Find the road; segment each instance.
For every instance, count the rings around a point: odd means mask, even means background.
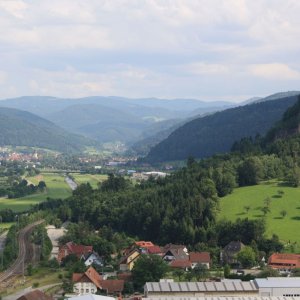
[[[19,251],[18,256],[14,263],[11,266],[11,267],[2,273],[0,273],[0,283],[1,283],[8,279],[12,276],[23,273],[23,268],[24,270],[25,266],[26,253],[28,257],[29,246],[30,244],[29,238],[32,231],[34,227],[44,222],[44,220],[41,220],[34,223],[28,225],[24,228],[20,230],[18,238]]]
[[[2,252],[4,248],[6,238],[8,231],[3,232],[0,236],[0,252]]]
[[[70,177],[66,176],[65,179],[66,183],[68,184],[72,191],[74,191],[77,187],[78,186],[76,182],[73,181]]]

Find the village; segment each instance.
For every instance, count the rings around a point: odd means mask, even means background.
[[[123,249],[115,269],[108,270],[104,259],[95,252],[92,246],[77,244],[71,241],[61,245],[57,243],[57,235],[53,234],[56,230],[60,230],[60,235],[64,234],[63,230],[58,229],[48,226],[48,230],[53,246],[51,258],[56,260],[61,266],[67,262],[79,260],[85,264],[85,271],[81,273],[73,273],[71,277],[70,292],[63,292],[63,299],[76,299],[80,300],[91,299],[100,299],[105,300],[105,297],[114,297],[138,300],[158,300],[191,299],[195,300],[210,299],[219,299],[224,296],[228,299],[265,299],[264,297],[280,299],[280,297],[300,297],[300,277],[290,277],[300,266],[300,255],[295,254],[277,253],[272,254],[268,259],[262,258],[261,267],[270,271],[270,277],[259,278],[260,270],[259,266],[246,270],[238,259],[238,253],[247,246],[237,241],[232,241],[222,249],[218,262],[213,262],[210,252],[201,252],[189,251],[185,245],[167,244],[163,246],[156,245],[150,241],[136,241],[128,247]],[[167,277],[161,278],[157,281],[146,281],[141,290],[130,289],[132,286],[134,266],[144,257],[157,257],[168,266]],[[35,290],[17,299],[20,300],[43,299],[58,299],[43,295],[49,298],[32,298],[37,292],[42,294],[41,290]],[[285,277],[272,277],[272,270]],[[254,275],[253,279],[247,280],[246,275]],[[228,266],[231,266],[229,274],[225,274]],[[142,272],[147,273],[148,271],[145,266]],[[153,269],[157,266],[153,265]]]

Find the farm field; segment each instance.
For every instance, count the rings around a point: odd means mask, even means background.
[[[300,236],[299,232],[300,220],[300,188],[296,188],[285,186],[281,183],[277,181],[271,181],[269,182],[264,182],[256,186],[244,187],[235,189],[232,194],[228,195],[220,200],[220,211],[218,219],[225,219],[234,221],[238,218],[246,218],[253,219],[266,218],[267,234],[269,237],[276,233],[282,241],[294,243],[295,248],[300,249]],[[269,207],[270,211],[265,216],[261,209],[267,205],[265,199],[269,197],[270,201]],[[287,213],[284,217],[280,214],[283,210]]]
[[[3,209],[9,208],[16,212],[26,211],[30,206],[46,200],[47,197],[54,198],[66,198],[71,195],[71,190],[65,181],[63,176],[58,174],[52,173],[45,173],[32,177],[28,177],[25,179],[34,184],[38,184],[38,182],[42,180],[46,182],[47,187],[47,191],[44,193],[35,194],[27,196],[20,198],[10,199],[4,198],[0,198],[0,210]]]
[[[97,174],[87,174],[73,173],[71,174],[74,179],[74,180],[78,185],[83,184],[89,182],[93,188],[97,188],[98,187],[98,183],[103,181],[107,179],[107,175]]]

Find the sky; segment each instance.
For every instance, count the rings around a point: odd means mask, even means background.
[[[42,95],[73,98],[97,95],[106,96],[177,98],[193,98],[207,101],[224,100],[237,102],[256,96],[265,96],[282,91],[300,90],[300,0],[85,0],[0,0],[0,99],[30,95]]]

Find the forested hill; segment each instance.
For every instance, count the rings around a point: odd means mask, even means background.
[[[298,96],[298,101],[291,107],[285,112],[281,120],[277,123],[275,125],[267,134],[265,139],[265,143],[270,143],[275,141],[276,140],[288,137],[294,135],[299,134],[300,132],[300,96]]]
[[[92,145],[94,142],[84,137],[73,134],[71,134],[50,122],[31,113],[20,110],[8,108],[0,108],[0,145],[25,146],[45,148],[65,152],[74,152],[82,150],[85,145]]]
[[[229,151],[234,142],[244,137],[256,136],[257,134],[264,135],[276,122],[280,120],[284,112],[297,101],[297,95],[285,98],[242,106],[215,113],[215,114],[196,119],[177,129],[166,139],[153,148],[145,159],[145,161],[153,163],[158,162],[176,160],[183,160],[190,156],[197,158],[201,158],[208,157],[217,153],[224,153]]]

